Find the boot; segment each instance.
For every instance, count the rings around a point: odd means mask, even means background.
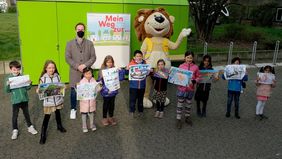
[[[193,124],[190,116],[187,116],[185,119],[185,121],[188,125],[192,126]]]
[[[61,119],[60,110],[57,109],[55,112],[57,125],[57,130],[58,130],[63,133],[67,132],[66,131],[66,129],[62,126]]]
[[[44,117],[43,124],[42,123],[41,133],[40,142],[38,143],[42,144],[45,144],[47,137],[47,132],[48,124],[50,117],[51,116],[46,114]]]
[[[181,119],[177,119],[176,123],[176,127],[179,129],[183,128],[182,127],[182,124]]]

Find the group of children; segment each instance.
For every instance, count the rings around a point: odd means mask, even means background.
[[[200,77],[200,70],[213,70],[211,58],[209,55],[205,55],[199,67],[195,63],[193,59],[195,55],[190,51],[185,52],[184,63],[178,67],[193,72],[190,84],[187,87],[183,86],[177,86],[176,127],[182,129],[182,119],[184,114],[184,120],[187,124],[192,126],[191,114],[192,102],[193,97],[195,98],[197,107],[197,115],[200,117],[206,117],[206,112],[207,102],[209,98],[209,93],[211,89],[211,83],[199,83]],[[17,139],[18,131],[17,119],[19,110],[21,108],[27,123],[28,131],[32,134],[38,134],[30,120],[28,108],[28,96],[27,92],[31,87],[31,80],[29,86],[15,89],[10,89],[10,83],[8,78],[12,77],[21,76],[21,67],[20,63],[16,61],[12,61],[9,65],[11,72],[6,78],[5,87],[6,92],[11,93],[12,113],[12,122],[13,130],[11,139]],[[115,67],[113,57],[108,54],[105,58],[100,70],[97,82],[94,78],[92,69],[87,67],[83,71],[80,84],[98,82],[100,85],[100,93],[103,98],[103,114],[102,125],[116,125],[118,121],[114,118],[115,98],[119,91],[110,91],[105,85],[101,71],[107,69]],[[163,118],[164,114],[164,104],[166,100],[168,79],[158,75],[161,73],[169,74],[169,70],[165,66],[165,60],[159,59],[157,63],[157,68],[151,70],[150,75],[154,82],[153,98],[156,102],[156,109],[154,117],[159,118]],[[43,107],[44,117],[41,130],[40,144],[45,144],[47,136],[47,130],[50,117],[52,112],[55,112],[56,121],[58,130],[63,133],[67,131],[62,124],[60,111],[63,107],[64,99],[56,96],[43,99]],[[135,107],[137,101],[138,116],[143,117],[143,99],[145,91],[146,79],[140,80],[129,80],[129,112],[131,117],[135,117]],[[235,106],[235,117],[240,120],[239,111],[239,99],[243,83],[249,79],[247,73],[242,80],[228,80],[228,95],[226,117],[230,117],[232,101],[234,100]],[[88,132],[88,128],[93,131],[97,130],[94,121],[94,113],[96,110],[96,102],[94,98],[90,100],[80,100],[80,109],[82,120],[82,132]],[[257,90],[257,98],[256,115],[260,120],[268,118],[263,113],[265,102],[269,99],[272,89],[277,81],[273,80],[273,84],[263,84],[259,83],[259,75],[256,80]],[[61,81],[56,65],[52,60],[47,60],[43,68],[39,81],[40,84],[47,83],[60,83]],[[119,73],[120,81],[124,79],[124,74],[128,74],[129,67],[133,65],[143,64],[147,63],[143,59],[143,53],[139,50],[135,50],[133,58],[125,69],[119,69]],[[273,66],[266,66],[260,69],[260,72],[275,74]],[[232,64],[242,64],[239,57],[232,59]],[[218,81],[218,76],[213,79]],[[86,123],[89,117],[89,124]],[[225,79],[223,74],[221,78]],[[35,90],[38,94],[38,89]]]

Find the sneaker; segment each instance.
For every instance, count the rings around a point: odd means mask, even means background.
[[[230,112],[226,112],[226,115],[225,115],[228,119],[230,116]]]
[[[108,126],[109,124],[109,122],[107,118],[103,118],[102,121],[101,121],[103,126]]]
[[[76,110],[75,109],[71,109],[70,115],[70,119],[76,119]]]
[[[160,112],[158,117],[161,119],[162,117],[163,119],[164,112]]]
[[[139,112],[138,115],[138,117],[143,118],[144,117],[144,113],[143,112]]]
[[[83,133],[87,133],[88,131],[88,129],[86,128],[84,128],[82,129]]]
[[[158,111],[156,111],[154,117],[157,118],[159,117],[160,112]]]
[[[34,135],[38,133],[37,130],[36,131],[33,125],[29,126],[31,127],[28,127],[28,132]]]
[[[262,114],[260,115],[258,116],[260,116],[260,120],[264,119],[268,119],[268,117]]]
[[[130,112],[129,115],[132,119],[136,117],[135,116],[134,112]]]
[[[18,130],[16,129],[15,128],[12,132],[11,140],[12,139],[13,140],[17,139],[18,134]]]
[[[95,124],[92,125],[94,126],[90,129],[93,131],[96,131],[97,129]]]
[[[115,118],[111,117],[110,117],[108,121],[110,125],[116,125],[117,123]]]

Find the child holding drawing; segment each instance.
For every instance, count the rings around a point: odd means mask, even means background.
[[[242,82],[247,81],[248,79],[248,75],[246,74],[241,78],[243,79],[229,79],[228,82],[228,91],[227,108],[226,115],[224,115],[228,118],[230,117],[231,109],[231,107],[233,99],[234,99],[235,107],[235,118],[240,119],[239,112],[239,100],[242,87]],[[231,63],[234,65],[240,65],[241,63],[241,61],[239,57],[236,57],[232,59]],[[222,77],[225,81],[226,78],[223,74]],[[233,75],[228,75],[230,76],[234,75],[232,74]]]
[[[195,99],[197,103],[197,115],[200,117],[206,117],[206,110],[207,102],[209,98],[209,94],[211,87],[211,80],[208,81],[200,80],[198,84],[197,85],[197,89],[195,95]],[[205,55],[203,58],[202,62],[200,64],[199,68],[200,72],[204,70],[213,70],[212,66],[211,57],[210,55]],[[218,79],[218,77],[213,77],[212,75],[211,79]],[[200,105],[200,104],[202,102],[203,104],[202,109]]]
[[[264,119],[268,119],[268,117],[263,114],[264,107],[266,102],[270,97],[272,90],[272,88],[274,88],[276,84],[274,67],[268,65],[266,66],[261,68],[258,74],[257,78],[255,82],[257,86],[257,90],[256,94],[258,102],[257,101],[256,110],[256,117],[260,119],[260,120]]]
[[[31,122],[29,114],[28,105],[28,99],[29,101],[27,90],[29,90],[31,87],[31,81],[28,81],[28,86],[20,87],[11,89],[11,84],[12,84],[11,80],[8,79],[10,78],[17,77],[21,76],[20,72],[21,68],[21,64],[17,61],[11,61],[9,64],[10,69],[10,73],[5,79],[4,86],[5,84],[4,88],[7,93],[11,93],[12,113],[12,125],[13,129],[11,139],[13,140],[17,139],[18,133],[18,125],[17,120],[20,107],[23,111],[24,116],[28,127],[28,132],[29,132],[34,135],[38,133],[37,132]]]
[[[190,125],[192,126],[191,113],[192,104],[192,100],[194,93],[195,86],[197,82],[199,79],[199,70],[198,66],[194,63],[193,59],[194,57],[194,53],[191,51],[186,51],[185,54],[185,62],[178,67],[187,70],[192,71],[193,73],[191,80],[191,82],[188,87],[182,86],[178,86],[177,94],[178,100],[176,113],[177,113],[176,117],[177,121],[176,125],[178,129],[181,129],[182,127],[182,122],[181,120],[183,112],[183,106],[184,108],[185,122]]]
[[[82,116],[82,130],[84,133],[88,132],[87,121],[87,115],[89,118],[89,128],[93,131],[95,131],[97,129],[95,124],[94,123],[94,113],[96,110],[96,100],[94,99],[88,99],[84,100],[80,100],[80,112]],[[79,83],[80,84],[93,84],[97,83],[92,74],[93,70],[89,67],[87,67],[83,69],[83,73],[82,78]],[[95,86],[97,87],[97,92],[101,90],[100,89],[99,84]],[[94,91],[93,94],[95,93]]]
[[[98,80],[101,81],[102,85],[101,94],[103,97],[103,116],[102,123],[104,126],[111,125],[115,125],[117,124],[117,120],[112,116],[114,116],[115,102],[115,98],[118,93],[118,91],[117,89],[112,91],[108,90],[110,89],[106,87],[102,72],[107,69],[114,68],[115,66],[113,57],[111,55],[107,55],[109,56],[106,56],[101,66],[100,73],[99,71],[99,76]],[[119,81],[123,80],[125,71],[120,69],[117,69],[119,73]],[[109,118],[106,117],[109,116]]]
[[[152,78],[154,81],[154,90],[153,95],[154,93],[153,99],[157,100],[156,101],[156,109],[154,117],[157,118],[163,118],[164,112],[164,108],[166,99],[167,89],[168,76],[169,70],[168,71],[165,67],[165,62],[163,59],[159,59],[157,62],[157,68],[154,72],[154,74],[152,77]]]
[[[67,131],[65,129],[62,125],[60,110],[63,108],[63,104],[64,100],[62,96],[51,96],[53,97],[48,97],[44,99],[43,106],[44,117],[42,125],[41,132],[40,144],[45,144],[47,137],[47,131],[49,120],[51,116],[51,113],[55,112],[55,116],[57,124],[57,130],[58,130],[63,133]],[[51,60],[47,60],[44,65],[43,70],[40,77],[39,82],[41,84],[60,83],[61,81],[55,62]],[[39,87],[35,92],[39,93]]]

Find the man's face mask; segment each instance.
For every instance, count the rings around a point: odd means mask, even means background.
[[[77,34],[78,37],[81,38],[84,36],[84,32],[82,31],[78,31]]]

